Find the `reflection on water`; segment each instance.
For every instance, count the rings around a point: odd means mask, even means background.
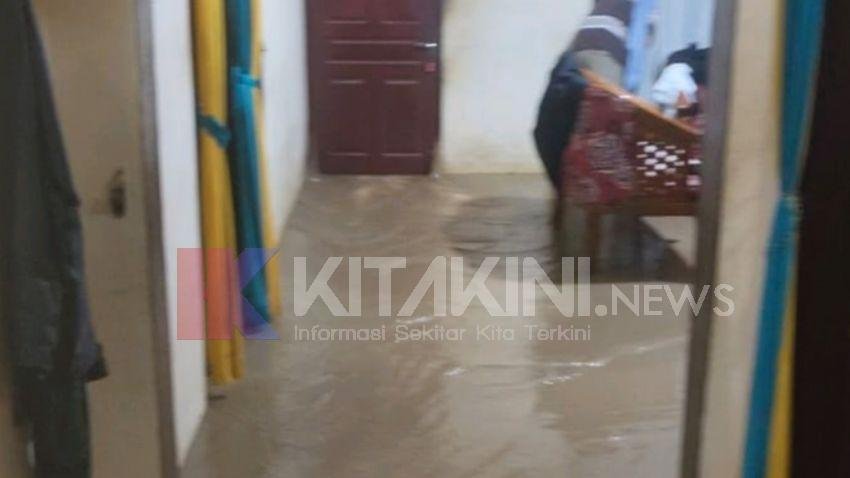
[[[455,255],[461,255],[470,266],[478,267],[487,256],[533,258],[554,282],[561,277],[561,257],[557,234],[552,224],[554,215],[550,198],[505,196],[468,199],[461,202],[454,213],[445,220],[444,233]],[[591,279],[596,282],[612,282],[658,280],[686,282],[690,279],[692,272],[683,259],[669,247],[677,241],[663,238],[642,220],[611,216],[603,218],[601,256],[594,259],[595,269]]]
[[[470,199],[461,202],[454,213],[446,219],[444,226],[445,239],[454,251],[454,255],[461,255],[468,260],[470,265],[477,267],[487,257],[530,257],[535,259],[551,277],[559,276],[560,261],[553,239],[551,200],[544,197],[486,197]]]
[[[545,179],[537,176],[472,176],[439,178],[318,178],[308,181],[284,235],[282,253],[287,316],[275,324],[283,339],[275,343],[249,343],[249,377],[226,392],[227,399],[213,403],[186,468],[186,477],[424,477],[675,476],[682,408],[687,321],[669,316],[565,319],[554,306],[539,297],[534,318],[492,318],[476,301],[461,318],[434,317],[431,293],[412,317],[378,319],[375,279],[364,272],[363,318],[332,318],[324,305],[315,305],[306,318],[292,318],[292,259],[307,256],[312,277],[326,256],[407,256],[409,268],[393,272],[393,307],[397,310],[434,256],[462,256],[473,264],[490,255],[534,257],[549,270],[558,267],[552,247],[550,197]],[[313,327],[463,328],[469,333],[460,341],[329,342],[296,340],[294,326]],[[530,341],[524,336],[530,326],[544,329],[562,326],[591,329],[589,341]],[[514,339],[478,340],[476,329],[491,326],[514,331]],[[608,285],[597,281],[591,288],[591,297],[604,301],[610,293]],[[496,291],[510,280],[497,269],[486,282]],[[347,292],[347,278],[339,274],[331,282]]]

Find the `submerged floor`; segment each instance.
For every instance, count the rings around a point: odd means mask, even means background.
[[[660,317],[637,317],[626,309],[615,318],[566,318],[539,293],[533,318],[493,318],[477,300],[460,318],[435,318],[432,292],[411,317],[379,318],[377,272],[363,272],[363,318],[333,318],[325,305],[315,304],[306,317],[293,317],[293,258],[308,257],[308,280],[313,280],[326,257],[407,257],[407,268],[393,271],[392,311],[397,313],[435,256],[464,257],[467,282],[486,256],[534,257],[550,275],[558,273],[551,237],[551,202],[544,178],[531,175],[468,175],[437,178],[315,177],[307,182],[283,236],[282,253],[284,277],[285,317],[275,325],[283,340],[249,343],[248,376],[213,402],[185,467],[185,477],[362,477],[377,478],[464,477],[675,477],[684,393],[687,318],[667,313]],[[374,342],[296,340],[296,327],[312,328],[388,328],[388,339]],[[467,329],[462,340],[396,341],[396,330]],[[590,340],[529,340],[528,331],[560,327],[586,330]],[[501,262],[486,281],[497,297],[516,284]],[[673,223],[661,235],[685,245],[692,232],[687,224]],[[593,304],[610,303],[611,284],[594,283],[591,292]],[[348,276],[339,272],[330,281],[343,302],[347,302]],[[478,328],[493,325],[482,337]],[[632,291],[632,284],[621,283],[621,289]]]

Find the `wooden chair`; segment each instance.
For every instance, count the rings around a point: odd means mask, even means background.
[[[560,190],[560,241],[563,255],[598,257],[600,240],[600,220],[603,215],[615,214],[639,220],[640,216],[696,216],[701,181],[700,176],[702,132],[679,120],[665,117],[653,106],[588,71],[583,71],[589,83],[580,111],[576,127],[562,161],[562,182]]]

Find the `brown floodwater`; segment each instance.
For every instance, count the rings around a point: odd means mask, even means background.
[[[283,235],[281,252],[285,313],[274,324],[282,340],[248,343],[248,376],[237,384],[217,391],[184,469],[187,477],[454,478],[563,477],[675,477],[683,409],[688,318],[666,314],[640,318],[626,308],[615,317],[566,318],[541,292],[536,295],[534,314],[495,317],[477,299],[458,317],[435,317],[438,306],[430,289],[412,314],[397,314],[435,257],[463,258],[465,281],[489,257],[533,258],[541,267],[535,271],[556,278],[562,270],[553,242],[551,193],[542,175],[468,175],[436,177],[312,177],[306,183]],[[391,317],[380,317],[377,271],[362,271],[362,311],[358,317],[334,318],[327,306],[317,302],[303,318],[294,316],[294,258],[307,257],[308,282],[317,275],[327,257],[406,257],[406,268],[393,270]],[[685,271],[659,276],[655,270],[644,279],[633,272],[595,277],[589,293],[593,304],[610,304],[611,282],[628,291],[640,280],[669,280],[673,290],[680,290]],[[652,260],[681,268],[685,262],[672,251],[694,233],[688,223],[674,223],[663,231],[647,227],[647,234],[658,237]],[[377,340],[323,340],[310,336],[309,330],[386,330]],[[485,281],[497,298],[519,286],[502,260]],[[343,303],[348,305],[348,274],[340,270],[328,281]]]

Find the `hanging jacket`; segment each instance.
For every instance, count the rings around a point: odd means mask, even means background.
[[[668,57],[667,65],[682,63],[687,64],[692,70],[691,74],[695,83],[701,86],[708,86],[710,48],[698,48],[696,44],[691,44],[686,48],[673,53]]]
[[[561,177],[561,159],[577,120],[579,109],[587,83],[571,53],[567,52],[562,55],[558,61],[550,76],[550,80],[540,105],[534,135],[536,147],[551,182],[556,189],[560,189]]]
[[[14,369],[45,375],[56,374],[89,379],[99,378],[105,374],[100,347],[96,342],[90,321],[83,278],[81,226],[77,210],[79,203],[74,191],[54,108],[45,60],[28,0],[0,0],[0,117],[0,234],[0,279],[3,313]]]
[[[106,376],[106,367],[91,325],[84,283],[81,226],[77,209],[80,204],[74,191],[54,108],[44,55],[29,0],[0,0],[0,164],[0,313],[8,342],[9,359],[14,379],[17,418],[28,423],[35,457],[35,477],[40,478],[88,478],[91,474],[90,437],[85,382]]]
[[[581,73],[581,68],[590,65],[580,65],[580,55],[590,52],[604,55],[610,59],[612,74],[619,79],[628,57],[627,42],[634,0],[596,0],[591,13],[587,16],[566,52],[559,59],[550,76],[549,83],[539,108],[534,134],[536,147],[551,182],[556,189],[560,191],[561,175],[561,158],[576,122],[581,102],[587,83]]]

